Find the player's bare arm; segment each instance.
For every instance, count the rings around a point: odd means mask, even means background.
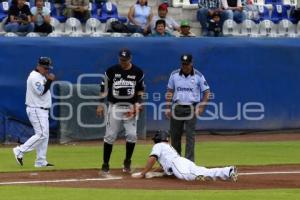
[[[200,116],[204,111],[208,101],[209,101],[210,94],[210,90],[205,90],[207,91],[204,91],[203,97],[200,104],[199,105],[198,107],[197,105],[196,112],[196,116]]]
[[[174,92],[172,89],[168,89],[166,95],[166,108],[165,115],[169,120],[171,116],[171,108],[172,100]]]
[[[144,178],[147,172],[151,171],[157,160],[158,159],[154,156],[150,156],[148,159],[147,163],[144,169],[140,172],[139,172],[132,174],[132,177],[135,178]]]
[[[135,113],[137,114],[143,109],[142,104],[143,99],[144,91],[140,91],[137,93],[138,97],[138,102],[135,103]]]
[[[101,92],[99,95],[100,99],[100,103],[97,107],[96,112],[96,116],[99,117],[103,117],[104,115],[104,109],[105,111],[104,104],[104,100],[107,95],[107,92]]]
[[[137,94],[137,102],[135,103],[134,104],[131,110],[130,110],[126,113],[125,114],[126,117],[131,118],[136,116],[141,112],[143,107],[142,106],[144,91],[142,90],[140,91],[138,91]]]

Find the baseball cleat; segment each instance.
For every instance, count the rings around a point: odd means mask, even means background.
[[[109,164],[108,163],[104,163],[103,162],[102,167],[101,169],[103,173],[109,173]]]
[[[53,167],[56,165],[49,163],[45,164],[47,165],[39,165],[35,164],[36,169],[37,168],[48,167]]]
[[[100,169],[99,175],[103,177],[104,178],[112,178],[113,177],[110,173],[109,168],[109,164],[105,163],[102,165],[101,171]]]
[[[13,148],[13,150],[14,156],[16,160],[19,165],[23,166],[23,158],[21,157],[20,159],[18,156],[20,153],[19,149],[17,148],[19,147],[17,147]]]
[[[123,165],[123,172],[126,173],[131,173],[131,160],[124,160]]]
[[[237,167],[233,166],[231,166],[231,168],[229,172],[229,179],[233,181],[233,182],[237,182],[238,178],[238,176]]]

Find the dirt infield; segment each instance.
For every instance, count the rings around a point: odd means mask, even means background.
[[[123,189],[127,188],[132,189],[152,189],[157,190],[176,189],[180,190],[219,189],[251,189],[300,188],[300,164],[294,165],[279,165],[257,166],[238,166],[239,177],[238,182],[222,181],[208,181],[204,182],[198,181],[192,181],[190,182],[179,180],[174,177],[167,177],[147,179],[133,179],[129,174],[125,174],[119,169],[111,170],[112,178],[108,179],[103,177],[99,174],[99,169],[47,171],[0,173],[0,189],[2,185],[30,185],[81,188],[102,188]],[[201,135],[197,136],[197,141],[283,141],[300,141],[300,132],[295,132],[288,134],[277,133],[271,134],[258,134],[230,135]],[[100,141],[90,141],[88,142],[73,142],[68,145],[99,145]],[[139,141],[140,144],[152,144],[151,139]],[[117,143],[123,144],[122,140]]]
[[[257,189],[280,188],[300,188],[300,165],[276,165],[272,166],[242,166],[238,167],[239,171],[239,177],[238,182],[222,181],[208,181],[204,182],[198,181],[185,181],[179,180],[174,177],[167,177],[147,179],[133,179],[129,174],[125,174],[119,169],[115,169],[111,171],[112,179],[107,179],[101,176],[98,169],[78,170],[67,170],[53,171],[31,172],[7,173],[0,173],[0,185],[36,185],[78,188],[110,188],[114,189],[118,188],[141,189],[152,189],[156,190],[177,189],[183,190],[214,189]]]

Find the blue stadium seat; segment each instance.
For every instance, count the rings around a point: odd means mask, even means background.
[[[198,0],[190,0],[190,3],[193,4],[198,4]]]
[[[103,5],[108,1],[106,0],[93,0],[93,3],[96,4],[97,8],[97,9],[101,9]]]
[[[98,8],[96,3],[89,3],[89,9],[91,13],[91,18],[98,18],[97,12]]]
[[[105,3],[102,7],[100,14],[97,18],[103,23],[105,23],[108,19],[113,18],[115,18],[119,20],[120,21],[125,23],[128,20],[126,19],[128,18],[124,17],[118,15],[118,10],[116,5],[110,2],[106,2],[108,3]]]
[[[9,8],[9,3],[6,1],[2,2],[1,1],[0,10],[0,22],[1,22],[7,17]]]
[[[288,6],[286,6],[282,4],[275,4],[274,6],[273,4],[273,9],[271,17],[271,20],[276,24],[283,19],[288,19]]]
[[[265,0],[265,4],[282,4],[282,0]]]
[[[270,20],[269,10],[266,6],[260,5],[258,6],[259,22],[265,20]],[[258,23],[258,21],[255,22]]]
[[[49,2],[45,2],[45,6],[49,8],[51,12],[50,14],[52,18],[53,17],[55,18],[60,22],[64,22],[68,19],[62,14],[65,7],[63,4],[61,8],[59,8],[61,10],[57,10],[58,8],[56,8],[52,2],[48,1]]]

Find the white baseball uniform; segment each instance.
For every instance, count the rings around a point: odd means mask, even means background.
[[[48,163],[46,159],[47,150],[48,146],[49,134],[49,110],[51,106],[52,102],[51,95],[49,88],[45,87],[47,81],[45,77],[37,71],[35,70],[30,73],[30,74],[27,80],[26,101],[27,106],[26,111],[29,119],[33,127],[35,134],[22,145],[16,148],[17,152],[17,157],[22,158],[26,152],[29,152],[36,149],[37,155],[35,163],[35,167],[42,167],[47,165]]]
[[[154,145],[150,154],[150,156],[155,156],[162,167],[164,171],[167,175],[175,175],[179,179],[190,181],[197,180],[197,177],[202,176],[210,178],[214,180],[218,178],[224,180],[230,179],[230,170],[234,167],[212,168],[209,169],[204,167],[198,166],[193,162],[187,159],[180,156],[172,146],[165,142],[161,142]]]

